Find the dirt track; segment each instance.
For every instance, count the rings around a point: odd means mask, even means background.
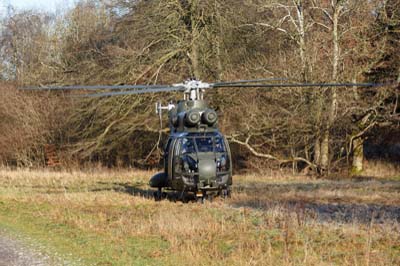
[[[30,248],[19,240],[14,239],[6,234],[0,230],[0,266],[44,266],[55,265],[50,263],[50,259],[46,256]]]
[[[235,207],[246,207],[255,209],[264,210],[279,208],[285,211],[298,213],[303,217],[310,217],[318,220],[322,222],[356,223],[400,223],[400,206],[397,201],[398,193],[400,190],[400,183],[391,181],[356,182],[340,181],[324,181],[320,183],[261,184],[239,185],[234,186],[234,191],[245,196],[239,197],[230,204]],[[373,202],[375,201],[364,202],[356,197],[362,193],[365,195],[372,195],[376,193],[389,193],[394,197],[392,205],[382,201]],[[349,193],[350,196],[330,197],[331,193],[336,191],[339,195]]]
[[[321,222],[358,223],[370,224],[371,222],[376,223],[400,223],[400,207],[372,204],[344,204],[326,203],[322,204],[318,203],[290,202],[265,202],[248,201],[231,204],[234,207],[247,207],[260,210],[265,210],[279,208],[284,211],[300,214],[302,217],[307,218],[307,217],[316,219]]]

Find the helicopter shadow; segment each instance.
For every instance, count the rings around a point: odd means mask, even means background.
[[[92,192],[96,192],[111,191],[121,193],[125,193],[130,195],[135,196],[146,198],[153,198],[154,196],[153,197],[154,190],[148,189],[143,188],[143,184],[136,184],[128,182],[97,182],[95,187],[89,190]]]
[[[127,182],[97,182],[95,188],[90,189],[91,192],[114,191],[113,192],[130,194],[132,196],[146,198],[146,199],[155,200],[155,196],[156,190],[154,189],[149,189],[143,188],[143,184],[138,184]],[[182,197],[182,193],[170,191],[163,193],[162,200],[167,200],[173,202],[180,202],[187,203],[194,200],[192,197]]]

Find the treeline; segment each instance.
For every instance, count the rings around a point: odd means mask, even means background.
[[[272,77],[287,78],[289,82],[391,82],[388,86],[376,88],[219,89],[208,93],[206,97],[219,113],[221,129],[233,144],[234,156],[239,167],[256,167],[255,163],[276,167],[292,167],[298,170],[306,168],[319,172],[344,168],[362,171],[365,140],[381,141],[387,134],[381,132],[399,132],[398,84],[400,79],[400,0],[286,0],[282,1],[262,0],[167,0],[137,1],[118,0],[106,1],[79,1],[72,10],[57,15],[33,11],[9,11],[1,25],[0,76],[2,80],[0,104],[0,160],[5,164],[28,165],[41,165],[45,163],[43,145],[54,144],[66,160],[80,164],[97,162],[110,166],[156,166],[159,162],[161,153],[159,137],[164,140],[168,133],[165,128],[160,129],[158,119],[154,112],[154,103],[161,99],[164,103],[181,98],[179,94],[170,93],[95,99],[71,99],[68,92],[40,93],[16,90],[16,86],[120,84],[172,84],[194,76],[205,81],[233,80]]]

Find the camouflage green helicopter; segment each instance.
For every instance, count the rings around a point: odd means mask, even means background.
[[[86,86],[53,86],[30,88],[24,89],[43,90],[107,90],[109,91],[85,94],[78,97],[103,97],[149,93],[180,91],[184,94],[183,100],[163,106],[159,103],[156,104],[156,111],[161,118],[163,109],[168,111],[170,133],[164,149],[164,170],[150,178],[149,186],[158,190],[153,193],[156,200],[160,200],[167,195],[163,190],[175,191],[185,200],[189,194],[202,201],[207,198],[211,199],[216,195],[227,197],[231,195],[232,177],[232,159],[228,141],[218,129],[218,117],[216,111],[210,108],[204,98],[205,91],[214,88],[277,88],[300,87],[344,87],[348,86],[367,87],[375,87],[381,85],[373,83],[334,83],[266,84],[266,81],[281,81],[286,79],[268,78],[270,79],[243,80],[228,82],[207,83],[194,79],[188,80],[182,83],[170,85],[122,85],[110,86],[106,85]]]

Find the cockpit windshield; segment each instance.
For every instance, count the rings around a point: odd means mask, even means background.
[[[195,139],[198,151],[199,152],[213,152],[213,141],[211,137],[199,137],[195,138]]]
[[[194,137],[185,137],[181,138],[181,145],[180,152],[183,156],[183,154],[194,153],[199,152],[197,153],[211,152],[222,153],[226,152],[226,150],[223,138],[218,136],[214,137],[210,136],[198,136]]]

